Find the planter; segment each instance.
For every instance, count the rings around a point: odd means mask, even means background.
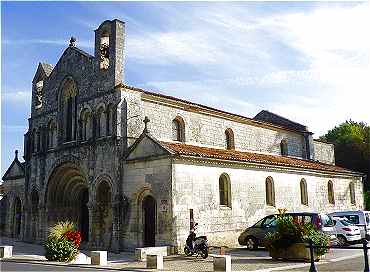
[[[296,243],[286,248],[282,248],[278,249],[269,248],[269,252],[270,256],[274,259],[292,260],[299,261],[304,261],[309,262],[310,260],[310,249],[306,248],[306,244],[304,243]],[[319,261],[321,256],[317,256],[314,252],[314,257],[315,261]]]

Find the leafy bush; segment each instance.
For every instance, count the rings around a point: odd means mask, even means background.
[[[59,222],[55,225],[49,229],[50,231],[48,238],[44,244],[45,252],[45,256],[48,260],[52,261],[69,262],[75,259],[78,254],[81,241],[81,232],[77,231],[74,223],[68,221],[64,222]]]
[[[59,222],[49,229],[49,237],[53,237],[57,239],[60,239],[66,232],[71,231],[75,231],[76,229],[74,222],[66,221],[64,222]]]
[[[45,251],[45,257],[50,261],[69,262],[74,260],[78,254],[79,253],[78,249],[73,242],[63,238],[58,239],[54,237],[49,237],[45,243],[44,245]]]
[[[311,239],[314,246],[327,246],[330,240],[328,236],[321,232],[317,230],[313,224],[294,221],[291,216],[279,216],[277,219],[276,233],[268,233],[266,236],[266,245],[265,245],[267,249],[276,249],[287,248],[295,243],[308,243]],[[319,248],[315,249],[315,253],[319,256],[324,255],[328,250],[325,248]]]
[[[67,231],[67,232],[63,234],[63,237],[70,241],[74,243],[77,248],[81,247],[80,246],[81,240],[81,233],[78,231]]]

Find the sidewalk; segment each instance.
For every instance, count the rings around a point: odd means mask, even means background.
[[[262,249],[254,251],[250,251],[244,248],[237,248],[233,249],[226,249],[226,254],[232,255],[232,271],[280,271],[292,269],[302,269],[302,271],[308,271],[309,263],[277,261],[273,260],[268,256],[268,252]],[[0,237],[0,245],[13,245],[13,257],[6,260],[8,261],[27,262],[42,264],[65,265],[64,263],[50,262],[45,259],[43,246],[34,244],[26,243],[7,238]],[[204,260],[200,258],[192,257],[187,257],[183,255],[164,256],[164,271],[213,271],[213,258],[209,257]],[[104,267],[100,266],[86,265],[67,265],[70,266],[95,268],[97,269],[129,271],[154,271],[145,268],[145,262],[139,262],[135,260],[134,252],[121,252],[120,254],[108,253],[108,265]],[[359,256],[363,256],[362,250],[334,249],[329,252],[319,263],[330,263],[342,260],[355,258]],[[218,249],[211,249],[209,253],[218,254]],[[80,251],[88,255],[89,251]]]

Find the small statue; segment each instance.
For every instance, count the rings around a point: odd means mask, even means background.
[[[72,36],[70,40],[69,46],[71,47],[75,47],[76,39],[76,38]]]

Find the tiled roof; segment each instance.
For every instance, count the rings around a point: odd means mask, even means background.
[[[305,160],[296,158],[274,155],[238,151],[212,148],[189,145],[181,143],[165,142],[161,142],[162,145],[177,155],[190,156],[200,158],[208,158],[233,161],[254,163],[278,166],[290,167],[333,172],[354,174],[361,175],[361,173],[356,172],[337,166],[314,161]]]
[[[248,120],[257,124],[263,124],[275,127],[283,128],[299,132],[307,132],[295,128],[285,127],[276,124],[268,123],[264,121],[256,120],[252,118],[229,112],[215,108],[205,105],[193,102],[179,98],[150,91],[135,87],[120,83],[116,87],[126,88],[132,90],[141,92],[150,95],[158,97],[162,97],[168,99],[177,101],[190,105],[207,109],[213,111],[230,115],[247,120]]]

